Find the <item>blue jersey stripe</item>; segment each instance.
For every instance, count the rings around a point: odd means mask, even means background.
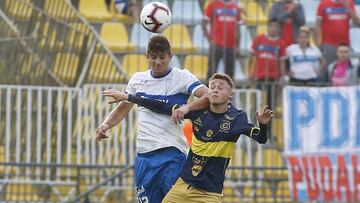
[[[316,56],[309,56],[299,55],[295,55],[297,56],[293,56],[293,61],[296,62],[312,62],[319,61],[320,59],[320,57]]]
[[[189,94],[191,94],[194,89],[200,85],[201,85],[201,82],[199,81],[197,81],[195,82],[189,86],[188,91]]]
[[[347,9],[345,8],[326,8],[325,11],[326,13],[331,14],[338,14],[347,13]]]
[[[137,95],[135,96],[140,97],[161,101],[168,104],[186,104],[190,95],[188,94],[180,93],[172,95],[153,95],[147,94],[143,92],[139,92],[135,94]]]

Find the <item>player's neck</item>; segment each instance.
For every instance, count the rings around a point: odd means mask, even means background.
[[[210,104],[210,110],[215,113],[225,113],[227,111],[228,105],[227,103],[222,103],[224,104],[215,104],[217,105],[213,104]]]

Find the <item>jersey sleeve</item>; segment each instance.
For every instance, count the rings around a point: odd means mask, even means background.
[[[129,94],[134,95],[136,94],[136,91],[134,87],[134,80],[135,80],[134,78],[136,74],[134,74],[130,79],[127,85],[125,92]]]
[[[258,127],[253,124],[248,122],[247,116],[245,112],[242,114],[241,114],[237,120],[237,121],[239,128],[239,134],[243,134],[251,138],[259,143],[265,143],[267,140],[267,125],[260,125],[260,127]]]
[[[213,13],[214,3],[212,2],[211,1],[205,9],[204,12],[204,17],[211,19],[213,18]]]
[[[188,94],[192,94],[193,95],[196,90],[201,87],[204,86],[199,79],[198,79],[190,72],[186,70],[183,70],[182,78],[181,78],[185,83],[186,90],[185,90]]]
[[[324,3],[322,2],[320,2],[319,6],[318,6],[316,15],[317,19],[323,19],[324,15],[324,11],[323,13],[324,7]]]
[[[128,101],[139,105],[149,109],[153,111],[158,113],[170,115],[172,114],[172,110],[176,109],[178,105],[177,104],[173,105],[168,104],[164,102],[152,99],[145,98],[141,97],[134,96],[130,94],[129,95]]]
[[[153,99],[135,96],[130,94],[129,95],[128,101],[139,105],[149,109],[155,112],[168,115],[170,116],[172,115],[172,111],[177,109],[181,107],[180,106],[179,104],[173,104],[175,105],[170,104],[160,101]],[[199,115],[204,111],[202,110],[198,111],[189,112],[183,117],[186,119],[193,119],[193,118],[198,116]]]
[[[280,40],[279,45],[280,43],[279,50],[279,57],[282,58],[286,57],[286,52],[285,54],[286,49],[286,45],[285,45],[284,41]]]

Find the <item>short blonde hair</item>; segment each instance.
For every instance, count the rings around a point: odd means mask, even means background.
[[[223,80],[227,82],[231,88],[231,90],[234,86],[234,85],[233,81],[229,75],[221,73],[216,73],[212,75],[209,80],[209,85],[211,81],[215,79],[218,79]]]

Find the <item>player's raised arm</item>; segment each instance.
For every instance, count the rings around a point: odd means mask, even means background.
[[[250,133],[250,136],[255,140],[258,142],[263,144],[266,143],[267,139],[267,127],[271,120],[274,116],[274,113],[269,108],[267,104],[261,112],[256,112],[256,117],[259,123],[259,128],[260,126],[259,132],[253,131],[253,129]]]

